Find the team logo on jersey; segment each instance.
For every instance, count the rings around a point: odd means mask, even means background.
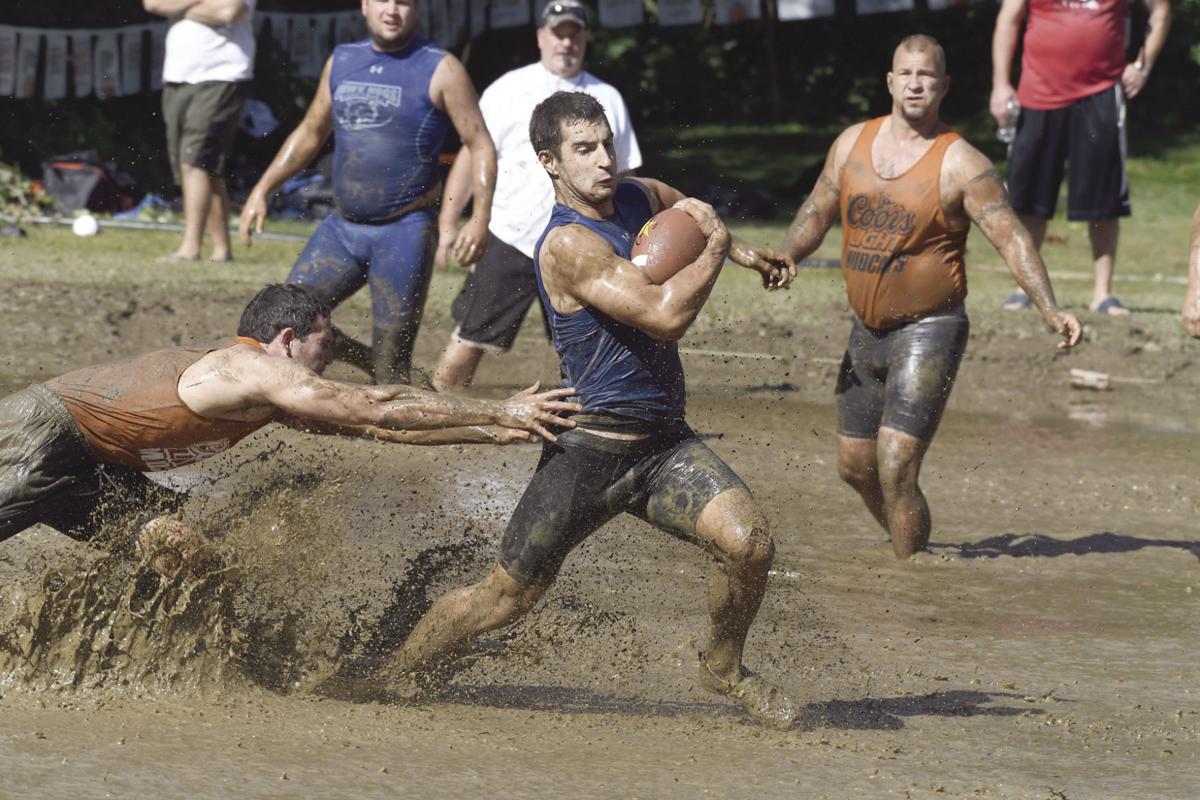
[[[176,468],[194,463],[227,450],[230,446],[230,440],[227,438],[205,442],[195,443],[184,447],[164,448],[147,448],[139,450],[138,454],[149,471],[158,471]]]
[[[903,272],[906,256],[898,251],[916,228],[915,214],[903,205],[892,200],[886,193],[853,195],[847,204],[845,233],[847,249],[843,269],[872,273]]]
[[[350,81],[344,81],[338,85],[333,98],[334,114],[339,125],[346,130],[359,130],[383,127],[392,122],[401,105],[402,91],[401,87],[392,85]]]

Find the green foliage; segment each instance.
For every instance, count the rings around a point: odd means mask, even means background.
[[[34,181],[26,178],[14,167],[0,163],[0,214],[20,220],[26,217],[39,214],[52,204],[51,199],[39,190]]]

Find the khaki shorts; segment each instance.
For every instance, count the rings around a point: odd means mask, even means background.
[[[164,85],[162,103],[170,164],[177,184],[181,182],[181,163],[197,167],[216,177],[223,177],[241,117],[242,109],[249,90],[248,82],[207,81],[194,84],[172,83]]]
[[[0,400],[0,542],[35,524],[43,523],[76,539],[88,540],[106,526],[128,529],[130,542],[142,524],[155,516],[177,510],[186,498],[183,494],[150,481],[142,474],[126,467],[99,464],[90,454],[83,437],[62,401],[44,385],[35,385]]]

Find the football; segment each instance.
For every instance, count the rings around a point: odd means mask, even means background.
[[[684,211],[676,208],[667,208],[648,220],[636,236],[631,251],[631,261],[645,272],[646,276],[655,284],[661,284],[698,258],[707,244],[706,238],[693,218]]]

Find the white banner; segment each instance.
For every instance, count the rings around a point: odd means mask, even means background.
[[[834,16],[835,6],[835,0],[777,0],[777,8],[778,18],[783,21],[829,17]]]
[[[131,26],[122,30],[122,95],[129,95],[141,92],[143,73],[142,66],[144,34],[144,28],[140,26]]]
[[[17,55],[17,63],[15,97],[20,98],[28,98],[33,97],[35,92],[38,69],[40,42],[42,37],[40,29],[20,29],[20,34]]]
[[[288,56],[292,71],[303,76],[307,76],[313,47],[313,34],[311,21],[308,17],[296,16],[290,20],[290,45],[288,51]]]
[[[14,94],[16,74],[17,46],[17,29],[5,26],[0,26],[0,97],[10,96]]]
[[[46,48],[44,90],[43,95],[46,100],[57,100],[67,97],[67,37],[65,33],[58,31],[48,31],[46,35]]]
[[[598,9],[599,25],[606,28],[628,27],[641,25],[644,20],[644,12],[642,0],[599,0]]]
[[[309,60],[300,73],[306,77],[314,78],[320,76],[324,63],[330,52],[330,32],[332,20],[325,14],[312,16],[311,39],[311,45],[309,55]]]
[[[487,30],[488,23],[487,16],[487,8],[488,0],[469,0],[470,34],[472,38],[479,36]]]
[[[909,10],[913,9],[914,5],[914,0],[855,0],[856,14],[863,15]]]
[[[491,27],[499,29],[531,24],[530,0],[491,0]]]
[[[703,10],[700,0],[658,0],[658,18],[660,26],[676,26],[697,24],[703,20]]]
[[[756,20],[760,18],[760,0],[715,0],[714,6],[716,23],[720,25],[735,24],[750,20]]]
[[[118,95],[120,88],[120,55],[116,31],[97,31],[93,53],[93,86],[95,95],[102,100]]]
[[[71,60],[75,97],[86,97],[91,95],[93,90],[92,31],[74,31],[70,34],[71,46]]]
[[[161,89],[163,84],[163,69],[165,58],[165,45],[167,29],[167,25],[153,25],[149,27],[150,37],[150,86],[152,91],[157,91]]]

